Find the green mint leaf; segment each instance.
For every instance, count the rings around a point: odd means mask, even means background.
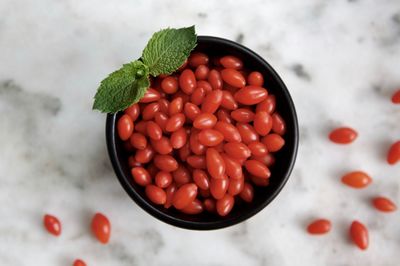
[[[112,73],[106,78],[101,83],[94,98],[95,100],[93,105],[93,109],[96,109],[102,112],[114,113],[125,109],[142,98],[150,84],[149,79],[149,68],[139,60],[124,65],[118,70]]]
[[[142,56],[143,63],[149,67],[149,73],[153,76],[157,76],[161,74],[170,74],[177,70],[185,61],[188,57],[191,51],[196,47],[197,37],[195,33],[195,26],[185,28],[175,29],[169,28],[156,32],[152,37],[143,51]]]

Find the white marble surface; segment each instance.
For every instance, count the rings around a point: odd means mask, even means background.
[[[57,1],[1,0],[0,6],[0,265],[70,265],[74,258],[81,257],[90,265],[277,265],[400,265],[400,212],[382,215],[369,206],[369,197],[383,193],[400,204],[400,165],[390,167],[383,161],[389,143],[400,138],[400,108],[389,103],[389,98],[394,88],[400,86],[400,1],[384,0],[236,1],[117,1],[73,0]],[[122,189],[112,171],[105,148],[104,129],[104,115],[91,111],[92,97],[100,80],[108,73],[122,64],[138,56],[153,31],[168,26],[184,26],[196,24],[198,34],[219,36],[240,41],[266,58],[280,74],[290,89],[297,107],[301,129],[301,142],[297,163],[292,177],[278,198],[266,209],[245,223],[224,230],[204,232],[182,230],[159,222],[136,206]],[[106,246],[99,245],[88,231],[91,214],[101,210],[111,218],[113,227],[111,243]],[[348,226],[353,219],[359,219],[369,227],[371,243],[368,251],[362,252],[350,244],[347,235]],[[373,175],[374,183],[364,191],[355,191],[342,185],[339,180],[343,172],[361,168]],[[344,124],[354,126],[361,134],[353,145],[342,147],[329,143],[326,136],[330,128]],[[304,226],[314,217],[327,217],[333,221],[333,232],[323,237],[311,237],[305,233]],[[55,213],[63,221],[63,235],[58,238],[51,237],[42,228],[42,216],[44,212]]]

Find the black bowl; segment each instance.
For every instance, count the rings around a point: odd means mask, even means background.
[[[223,217],[205,212],[197,215],[187,215],[177,211],[173,208],[166,209],[161,206],[157,206],[148,201],[144,192],[144,188],[139,186],[133,182],[128,164],[128,154],[124,151],[123,146],[116,133],[116,122],[122,113],[112,114],[108,114],[106,122],[106,138],[109,155],[116,174],[122,186],[132,199],[142,208],[150,214],[160,220],[172,225],[187,229],[206,230],[217,229],[227,227],[236,224],[245,220],[256,214],[269,204],[279,193],[287,181],[289,177],[295,162],[297,152],[299,135],[297,118],[294,105],[287,88],[273,68],[261,57],[249,49],[239,44],[232,41],[220,38],[207,36],[198,36],[198,44],[195,50],[204,52],[212,56],[216,55],[220,56],[229,54],[237,56],[243,60],[246,68],[259,71],[264,75],[265,81],[265,86],[271,94],[275,94],[277,104],[276,108],[286,122],[287,128],[287,132],[284,137],[286,142],[284,148],[276,153],[276,163],[271,169],[272,174],[270,180],[269,186],[265,187],[255,187],[255,195],[252,203],[239,202],[227,216]]]

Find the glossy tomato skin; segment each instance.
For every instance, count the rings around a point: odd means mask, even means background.
[[[262,138],[262,143],[265,144],[266,147],[269,152],[276,152],[280,150],[284,145],[285,144],[285,140],[279,135],[274,133],[272,133]]]
[[[164,92],[168,94],[172,94],[177,92],[178,88],[178,81],[176,78],[176,77],[169,76],[165,78],[164,78],[161,83],[161,87]]]
[[[171,134],[170,140],[171,146],[175,149],[179,149],[183,147],[187,142],[187,138],[188,138],[187,134],[187,130],[185,128],[181,128]]]
[[[251,152],[250,150],[245,144],[241,143],[237,143],[229,142],[224,145],[224,150],[227,154],[233,158],[241,158],[245,159],[251,156]]]
[[[248,76],[247,81],[249,85],[255,86],[262,87],[264,83],[264,79],[262,74],[261,73],[257,71],[252,71]]]
[[[228,155],[224,153],[222,153],[221,156],[223,158],[225,165],[225,172],[230,178],[235,180],[244,178],[243,177],[243,173],[241,164],[236,161],[236,160],[232,158]]]
[[[227,176],[223,176],[222,178],[211,178],[210,183],[210,192],[214,199],[219,200],[217,199],[222,199],[226,193],[229,187],[229,180]]]
[[[248,203],[252,202],[254,197],[254,189],[252,185],[250,183],[246,182],[245,182],[242,190],[239,195],[241,199]]]
[[[192,152],[197,155],[201,155],[205,154],[206,150],[207,147],[199,142],[198,138],[198,134],[199,132],[195,130],[192,130],[189,140],[189,145]]]
[[[193,121],[195,120],[195,119],[201,112],[199,108],[199,107],[192,103],[186,103],[184,107],[184,113],[187,118]]]
[[[156,90],[152,88],[148,88],[144,95],[140,100],[139,102],[142,103],[147,103],[151,102],[158,101],[161,97],[160,93]]]
[[[244,164],[245,167],[248,172],[257,177],[266,179],[270,177],[271,173],[267,166],[256,160],[247,160]]]
[[[272,153],[268,153],[264,156],[259,156],[261,157],[256,156],[252,156],[249,158],[260,161],[261,162],[267,166],[267,167],[271,167],[275,163],[275,159],[274,155],[270,154]]]
[[[351,143],[357,138],[358,134],[355,130],[349,127],[340,127],[342,128],[337,128],[332,131],[331,132],[329,135],[329,139],[333,142],[339,144],[347,144]]]
[[[52,215],[48,214],[46,214],[45,216],[44,214],[43,220],[44,226],[49,233],[55,236],[59,236],[60,235],[62,230],[61,223],[58,218]]]
[[[232,209],[234,205],[234,197],[228,194],[225,194],[222,198],[217,200],[216,205],[216,209],[218,214],[223,217],[224,216],[226,216]]]
[[[179,86],[183,92],[189,95],[193,93],[193,92],[196,87],[196,78],[192,70],[188,69],[184,69],[186,70],[183,70],[179,78]]]
[[[260,111],[256,113],[254,117],[254,128],[257,133],[262,136],[267,136],[265,135],[269,134],[272,129],[273,124],[272,117],[265,111]]]
[[[224,139],[224,136],[219,131],[212,129],[203,129],[205,130],[201,130],[198,135],[198,140],[201,144],[209,147],[216,146],[221,143]]]
[[[124,114],[118,119],[117,126],[117,131],[120,139],[124,141],[129,139],[134,129],[134,125],[132,120],[130,116],[126,114]]]
[[[195,169],[206,169],[206,160],[205,156],[197,155],[190,155],[189,157],[188,155],[186,162],[187,160],[188,165]]]
[[[196,53],[191,54],[188,60],[189,65],[193,68],[195,68],[201,65],[207,65],[209,61],[209,57],[205,54],[200,52],[196,52]]]
[[[140,109],[138,104],[136,103],[132,105],[125,110],[124,113],[130,116],[133,122],[135,122],[138,117],[139,117],[140,113]]]
[[[355,245],[357,245],[361,250],[365,250],[368,248],[369,242],[369,238],[368,229],[363,224],[358,221],[353,221],[350,227],[350,236]]]
[[[220,132],[223,136],[225,141],[230,142],[241,142],[241,136],[239,132],[235,126],[228,122],[224,121],[219,121],[215,124],[214,129]]]
[[[238,108],[238,105],[233,96],[231,92],[223,90],[223,95],[221,103],[221,107],[222,107],[228,110],[234,110]]]
[[[244,187],[244,177],[237,179],[232,179],[229,181],[228,194],[232,196],[235,196],[242,192],[242,191]]]
[[[154,158],[154,163],[157,168],[163,171],[170,172],[172,172],[178,169],[178,163],[175,159],[175,158],[169,155],[156,155]]]
[[[388,198],[386,197],[380,196],[372,199],[373,206],[378,210],[382,212],[393,212],[397,210],[397,207],[395,203]]]
[[[146,137],[142,134],[140,133],[136,133],[136,132],[132,134],[130,138],[130,142],[133,147],[137,149],[144,149],[147,145],[147,141]]]
[[[161,128],[162,132],[166,132],[166,124],[168,120],[168,116],[164,113],[160,112],[157,112],[154,117],[154,122]],[[146,128],[146,134],[147,132],[147,126]]]
[[[162,188],[166,188],[170,186],[171,185],[173,181],[173,177],[172,177],[171,173],[163,171],[160,171],[156,174],[155,179],[155,183],[158,187]]]
[[[179,187],[192,181],[192,177],[191,174],[187,168],[182,164],[180,164],[176,170],[172,173],[173,179],[176,185]]]
[[[221,90],[214,90],[210,92],[209,92],[205,98],[203,102],[201,107],[201,111],[204,113],[214,113],[220,106],[222,102],[222,100],[223,94]]]
[[[308,225],[307,229],[308,233],[313,234],[324,234],[328,233],[331,229],[331,223],[329,220],[325,219],[318,219],[313,221]]]
[[[177,187],[175,183],[173,183],[168,187],[167,187],[165,191],[166,193],[166,201],[164,205],[164,207],[168,209],[169,208],[172,206],[172,200],[177,189]]]
[[[221,76],[223,81],[232,86],[237,88],[241,88],[245,86],[246,84],[246,80],[244,76],[238,71],[234,69],[228,68],[221,70]]]
[[[396,141],[398,142],[393,143],[390,148],[387,155],[387,160],[388,164],[393,165],[400,161],[400,141]]]
[[[208,176],[206,172],[202,170],[198,169],[195,169],[193,172],[193,179],[196,185],[201,189],[205,190],[209,189],[210,185],[210,181]]]
[[[160,140],[162,137],[162,130],[160,126],[156,123],[153,121],[148,121],[146,124],[146,132],[149,137],[154,140]]]
[[[203,80],[199,80],[197,83],[197,87],[199,88],[203,88],[204,89],[206,93],[212,91],[213,89],[211,85],[208,81]]]
[[[257,141],[253,142],[252,141],[249,145],[248,143],[248,148],[250,149],[252,156],[261,157],[267,155],[269,150],[268,150],[266,145],[261,142]]]
[[[146,105],[142,112],[142,119],[145,120],[150,120],[154,118],[155,112],[156,114],[159,110],[160,112],[160,104],[157,102],[153,102],[155,103],[151,103],[147,105]]]
[[[195,76],[197,80],[207,80],[208,76],[210,70],[209,69],[206,65],[200,65],[196,68],[195,72]]]
[[[218,110],[217,113],[218,121],[223,122],[230,123],[231,125],[233,121],[230,115],[226,110],[222,109]]]
[[[201,105],[203,102],[205,98],[206,94],[206,90],[202,87],[197,87],[192,94],[190,98],[191,103],[195,104],[196,105]]]
[[[238,128],[239,133],[244,144],[248,144],[255,141],[259,141],[259,136],[255,130],[254,127],[249,124],[245,123],[237,123],[236,126],[237,130]]]
[[[175,208],[179,210],[184,208],[188,206],[196,197],[197,196],[198,188],[196,184],[192,183],[188,183],[180,187],[175,193],[173,198],[172,203]]]
[[[145,168],[141,167],[135,167],[131,169],[131,173],[133,178],[135,182],[136,183],[141,186],[146,186],[151,183],[151,177],[149,173]]]
[[[157,186],[150,184],[148,186],[147,184],[145,191],[146,195],[151,202],[158,205],[162,205],[166,203],[166,195],[165,191],[161,188]]]
[[[158,141],[152,139],[150,142],[153,148],[157,153],[162,155],[166,155],[172,152],[173,148],[170,141],[171,140],[164,136],[162,136],[160,140],[156,140]]]
[[[173,99],[169,105],[168,108],[168,115],[171,116],[172,116],[178,113],[182,112],[183,108],[183,101],[182,97],[178,97],[174,99]]]
[[[256,112],[265,111],[269,114],[271,115],[274,113],[276,106],[276,99],[274,95],[268,95],[266,99],[261,102],[257,104],[256,108]]]
[[[186,118],[184,114],[180,113],[177,113],[170,117],[167,122],[165,127],[166,131],[171,132],[173,132],[179,129],[184,125],[185,121]]]
[[[277,134],[280,135],[284,135],[286,132],[286,124],[282,117],[278,113],[274,113],[271,117],[272,117],[272,131]]]
[[[220,179],[224,177],[225,169],[225,163],[219,152],[216,149],[212,148],[208,148],[206,152],[206,158],[207,170],[211,177],[215,179]]]
[[[141,150],[137,150],[135,156],[135,160],[136,162],[144,164],[149,162],[154,158],[155,152],[151,145],[147,145],[145,149]]]
[[[96,213],[93,217],[92,219],[91,226],[92,232],[99,242],[103,244],[107,244],[109,241],[111,234],[111,225],[109,220],[104,214],[100,213]]]
[[[257,104],[263,101],[267,98],[268,94],[267,90],[261,87],[253,86],[250,85],[242,88],[235,93],[234,97],[236,101],[242,104],[247,105],[252,105]]]
[[[250,110],[245,108],[240,108],[231,112],[231,117],[236,121],[242,123],[249,123],[253,121],[255,117],[255,113]]]
[[[372,178],[366,173],[362,171],[355,171],[345,174],[342,178],[342,182],[347,185],[354,188],[359,189],[364,188],[369,185],[372,181]]]
[[[243,68],[243,64],[242,60],[235,56],[229,55],[225,56],[223,56],[219,61],[221,65],[225,68],[230,68],[238,70],[240,70]]]
[[[208,81],[211,86],[213,90],[221,90],[223,85],[223,81],[221,76],[219,72],[217,70],[213,69],[209,72],[208,77]]]
[[[182,212],[188,214],[192,215],[201,213],[204,210],[203,205],[201,201],[197,199],[195,199],[185,207],[181,209]]]
[[[198,129],[212,129],[217,122],[217,117],[214,115],[210,113],[200,113],[195,119],[193,123],[193,126]]]

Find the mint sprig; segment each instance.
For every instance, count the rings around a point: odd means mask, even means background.
[[[171,74],[182,65],[196,45],[196,35],[194,26],[178,29],[165,29],[155,33],[152,37],[143,51],[142,58],[143,62],[149,67],[151,76],[157,76],[161,74]]]
[[[140,59],[124,65],[118,70],[112,73],[102,81],[94,98],[93,108],[107,113],[114,113],[125,109],[141,99],[150,85],[149,74],[155,77],[161,74],[170,74],[177,70],[185,61],[196,46],[197,38],[194,26],[186,28],[174,29],[168,28],[155,33],[149,41],[142,54]]]
[[[139,60],[126,64],[124,64],[122,68],[112,73],[105,79],[102,82],[96,93],[93,108],[105,112],[115,113],[128,107],[133,103],[139,101],[143,96],[150,84],[148,76],[149,74],[149,68]]]

